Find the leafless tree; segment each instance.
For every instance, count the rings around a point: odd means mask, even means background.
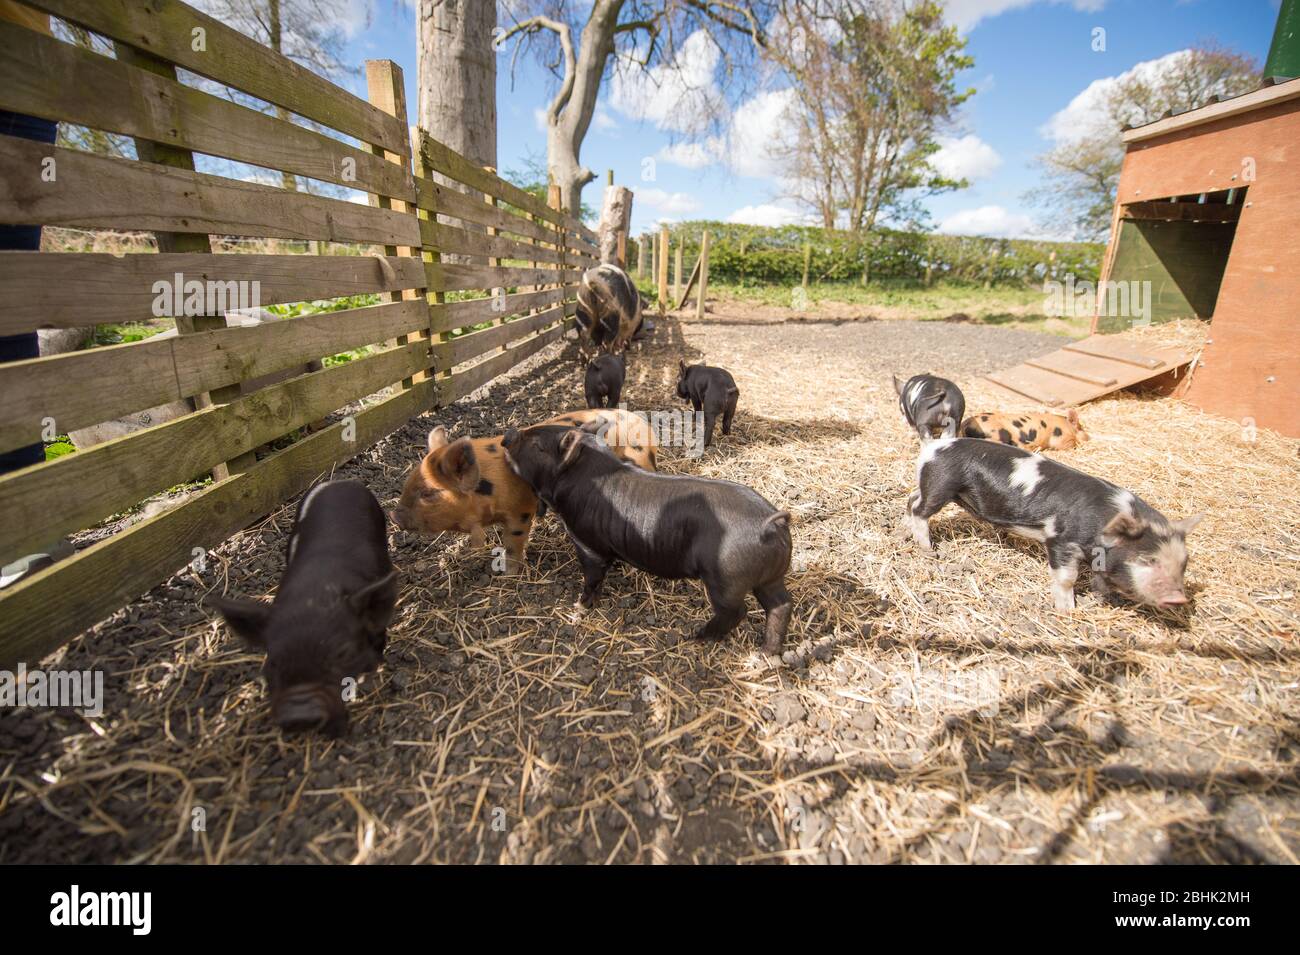
[[[1083,134],[1062,143],[1036,158],[1046,178],[1043,186],[1029,192],[1026,197],[1045,210],[1048,220],[1059,228],[1073,232],[1079,238],[1104,239],[1109,231],[1124,152],[1121,136],[1123,128],[1152,123],[1168,113],[1178,113],[1254,89],[1260,80],[1260,66],[1255,59],[1209,43],[1163,59],[1159,69],[1131,71],[1113,85],[1101,106],[1101,116]]]
[[[673,67],[682,44],[692,35],[702,31],[722,54],[722,82],[741,74],[767,40],[763,27],[774,7],[774,0],[593,0],[589,4],[572,0],[501,0],[508,24],[498,43],[518,37],[515,53],[532,52],[555,76],[559,86],[546,111],[548,174],[560,188],[562,204],[571,215],[579,215],[582,188],[596,177],[580,160],[581,148],[592,121],[601,85],[615,69],[648,71],[657,66]]]

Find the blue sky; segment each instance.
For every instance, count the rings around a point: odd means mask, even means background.
[[[1263,62],[1277,15],[1277,0],[951,0],[948,18],[963,30],[976,64],[961,80],[979,91],[966,104],[941,156],[953,171],[972,178],[972,187],[927,201],[935,228],[947,232],[998,235],[1042,235],[1038,211],[1026,202],[1023,194],[1039,182],[1032,158],[1053,145],[1052,135],[1065,135],[1087,119],[1088,86],[1206,40],[1253,55]],[[583,192],[586,204],[598,208],[606,168],[635,191],[633,231],[648,229],[657,221],[706,218],[771,224],[799,220],[800,212],[783,198],[775,164],[760,157],[762,144],[779,111],[778,93],[733,104],[735,135],[729,148],[702,148],[671,128],[674,113],[645,88],[605,85],[594,125],[583,144],[582,161],[601,177]],[[554,87],[549,73],[520,56],[512,82],[509,43],[498,59],[498,164],[501,169],[519,168],[526,155],[542,156],[546,143],[537,118]],[[371,0],[368,25],[355,27],[348,49],[352,59],[391,57],[403,67],[412,115],[416,104],[416,60],[413,0]],[[1093,51],[1093,30],[1105,29],[1105,51]],[[654,182],[642,181],[646,158],[654,158]],[[362,79],[353,85],[364,96]]]

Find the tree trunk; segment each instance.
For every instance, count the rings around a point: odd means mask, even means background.
[[[581,217],[581,193],[584,186],[595,179],[595,173],[583,166],[580,160],[580,149],[591,122],[600,85],[607,61],[614,51],[615,32],[624,0],[595,0],[575,51],[567,27],[560,36],[565,62],[565,76],[561,88],[547,110],[547,141],[548,171],[552,182],[560,187],[562,207],[570,216]]]
[[[418,123],[432,137],[481,166],[497,167],[496,58],[493,32],[496,26],[496,4],[485,0],[418,0]]]
[[[613,263],[626,270],[626,263],[619,258],[619,234],[626,234],[630,225],[633,197],[633,193],[627,187],[610,185],[606,187],[603,207],[598,230],[600,259],[602,263]]]

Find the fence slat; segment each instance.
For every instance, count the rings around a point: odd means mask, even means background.
[[[262,325],[213,329],[176,337],[158,338],[6,364],[0,377],[0,403],[6,414],[0,421],[0,452],[40,440],[42,419],[53,418],[61,434],[297,366],[310,360],[385,341],[426,327],[428,311],[422,301],[406,301],[300,316]]]
[[[188,280],[219,283],[259,283],[261,305],[313,300],[426,286],[423,263],[411,257],[384,257],[388,269],[383,268],[374,256],[340,256],[167,253],[118,256],[100,253],[0,252],[0,288],[4,288],[7,301],[0,313],[0,334],[14,334],[45,327],[82,327],[90,324],[140,321],[154,314],[153,306],[160,293],[154,291],[155,282],[173,283],[178,273]]]
[[[253,39],[176,0],[44,0],[26,0],[31,5],[111,38],[131,45],[191,71],[274,104],[368,143],[378,144],[394,152],[407,152],[407,131],[395,117],[389,116],[352,94]],[[198,44],[195,30],[202,30],[202,44]]]
[[[282,170],[357,189],[379,191],[414,201],[416,187],[410,174],[351,145],[91,51],[0,21],[0,46],[7,54],[0,61],[0,108],[83,125],[273,169]]]
[[[558,302],[576,294],[576,288],[572,286],[562,286],[536,291],[512,293],[499,298],[490,297],[447,303],[438,303],[431,306],[432,317],[431,326],[435,332],[451,331],[459,328],[522,313],[533,308],[540,308]]]
[[[419,230],[412,216],[345,201],[163,166],[49,146],[29,140],[0,135],[0,202],[6,222],[101,229],[118,228],[385,244],[419,245]],[[52,183],[42,179],[45,157],[54,157],[56,177]]]
[[[353,420],[355,442],[345,442],[337,424],[302,440],[242,472],[205,489],[189,501],[86,548],[71,557],[0,592],[0,666],[11,670],[18,661],[34,662],[191,562],[194,547],[212,548],[259,517],[265,515],[346,460],[380,440],[414,416],[432,406],[436,391],[428,380],[358,413]]]
[[[345,404],[382,390],[428,365],[429,342],[422,340],[288,380],[248,395],[142,431],[0,477],[0,511],[8,516],[0,531],[0,554],[29,554],[55,536],[78,531],[135,504],[150,495],[188,481],[220,464],[322,417]]]
[[[504,352],[445,379],[449,386],[444,389],[441,403],[446,404],[465,396],[533,355],[559,338],[572,323],[567,321],[516,345]]]
[[[447,291],[483,289],[525,285],[576,284],[581,274],[580,270],[561,268],[543,268],[539,269],[469,265],[442,263],[443,288]]]
[[[453,187],[422,176],[416,176],[417,206],[426,211],[435,211],[441,215],[492,227],[524,237],[550,243],[555,241],[555,230],[546,228],[530,221],[525,217],[474,199]]]
[[[438,172],[477,191],[499,198],[522,210],[559,225],[565,219],[561,213],[548,207],[535,196],[478,166],[449,147],[433,139],[426,134],[421,139],[422,152],[429,166]]]
[[[437,247],[443,253],[463,254],[557,264],[562,263],[562,257],[557,251],[503,237],[474,232],[427,220],[421,220],[421,230],[425,245]]]
[[[454,338],[445,346],[448,366],[459,365],[510,343],[564,318],[570,306],[565,302],[532,315],[518,318],[489,328]]]

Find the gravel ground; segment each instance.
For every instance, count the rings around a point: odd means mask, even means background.
[[[270,724],[255,657],[240,650],[198,603],[213,587],[250,595],[270,594],[281,570],[292,505],[223,544],[202,574],[188,569],[59,652],[47,665],[105,670],[106,710],[97,720],[66,711],[8,711],[0,716],[0,862],[718,862],[741,861],[872,862],[1295,862],[1300,848],[1296,754],[1300,731],[1294,628],[1260,628],[1206,600],[1215,631],[1087,605],[1073,619],[1048,615],[1043,556],[951,516],[936,523],[942,566],[912,552],[895,537],[917,450],[897,410],[888,374],[935,371],[979,392],[974,376],[1060,347],[1057,337],[953,322],[797,322],[757,325],[669,320],[631,361],[626,396],[633,409],[670,408],[677,358],[728,366],[742,391],[735,433],[697,461],[669,448],[663,468],[742,480],[795,514],[794,615],[784,664],[773,667],[756,653],[761,617],[756,608],[729,641],[705,647],[684,639],[708,613],[700,587],[615,569],[598,610],[579,621],[567,615],[581,576],[554,517],[536,529],[524,579],[498,579],[460,538],[419,539],[394,531],[392,545],[405,585],[384,668],[365,683],[346,739],[282,738]],[[581,405],[580,374],[557,346],[459,405],[424,416],[339,470],[391,502],[434,423],[460,434],[489,434]],[[1260,548],[1259,584],[1270,612],[1295,622],[1295,520]],[[1041,588],[982,574],[990,558],[1041,577]],[[1192,547],[1193,575],[1213,591],[1215,570]],[[979,619],[973,639],[954,639],[942,622]],[[1158,414],[1191,414],[1167,401]]]

